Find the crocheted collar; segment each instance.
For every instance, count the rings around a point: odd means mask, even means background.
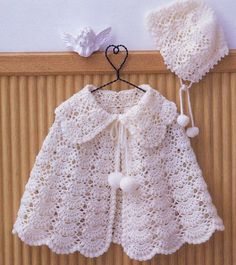
[[[91,140],[101,132],[115,120],[119,120],[128,130],[131,135],[141,144],[147,147],[150,147],[159,145],[163,139],[168,125],[173,121],[177,114],[176,104],[168,100],[157,91],[147,84],[140,85],[147,92],[142,92],[137,88],[119,91],[103,90],[102,89],[93,93],[91,91],[97,87],[91,84],[88,84],[81,90],[57,107],[55,111],[56,115],[56,118],[60,120],[63,133],[71,142],[81,144]],[[108,112],[97,99],[94,93],[102,95],[106,102],[103,102],[103,105],[111,104],[111,99],[119,98],[120,96],[124,101],[127,97],[127,103],[128,105],[127,110],[121,113]],[[139,96],[137,103],[135,97]]]

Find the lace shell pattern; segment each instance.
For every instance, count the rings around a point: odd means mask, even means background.
[[[215,230],[223,230],[224,226],[211,199],[208,190],[189,140],[184,131],[176,122],[176,105],[165,98],[157,91],[148,85],[141,85],[147,91],[144,93],[136,88],[118,92],[106,90],[98,90],[92,94],[93,85],[86,85],[83,89],[57,107],[55,111],[55,119],[47,135],[37,156],[24,192],[13,230],[23,241],[30,245],[46,245],[53,251],[59,254],[67,254],[77,251],[88,257],[96,257],[106,252],[112,242],[120,244],[129,257],[138,260],[148,260],[158,253],[169,254],[175,252],[184,242],[197,244],[208,240]],[[118,118],[128,131],[128,160],[129,174],[140,184],[134,193],[123,193],[120,189],[114,190],[108,185],[107,176],[114,170],[116,142],[110,136],[111,125]],[[124,153],[121,151],[121,171],[124,167]]]

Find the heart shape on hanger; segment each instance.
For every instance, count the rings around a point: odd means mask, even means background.
[[[126,61],[128,56],[128,52],[127,48],[123,45],[119,44],[121,45],[110,45],[106,48],[105,55],[108,61],[111,65],[117,72],[119,76],[119,72],[121,68],[122,68]],[[108,53],[110,48],[113,48],[113,54],[119,54],[120,50],[120,48],[123,48],[125,52],[125,55],[123,60],[120,64],[119,67],[116,67],[108,56]]]

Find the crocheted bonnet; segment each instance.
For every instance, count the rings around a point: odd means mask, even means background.
[[[187,133],[188,137],[193,137],[197,135],[199,130],[194,124],[189,93],[189,89],[193,83],[198,82],[205,74],[209,72],[211,68],[229,52],[222,28],[217,22],[216,16],[212,9],[201,0],[177,0],[155,10],[148,13],[146,17],[146,25],[148,30],[155,40],[156,47],[160,52],[168,69],[175,73],[180,79],[180,110],[181,114],[178,118],[178,123],[184,127],[189,123],[189,117],[183,114],[182,92],[185,91],[187,94],[189,113],[192,124],[192,128],[188,128]]]

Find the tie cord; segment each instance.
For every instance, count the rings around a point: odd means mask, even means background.
[[[183,83],[182,79],[180,77],[179,99],[180,101],[180,114],[177,119],[178,124],[182,126],[182,127],[186,127],[187,126],[189,122],[189,118],[188,116],[184,114],[183,101],[183,92],[186,92],[187,96],[188,110],[190,117],[191,123],[191,127],[187,129],[186,133],[188,137],[195,137],[199,132],[199,128],[197,127],[195,127],[194,119],[192,110],[190,94],[189,90],[191,87],[193,83],[191,81],[188,85]]]

